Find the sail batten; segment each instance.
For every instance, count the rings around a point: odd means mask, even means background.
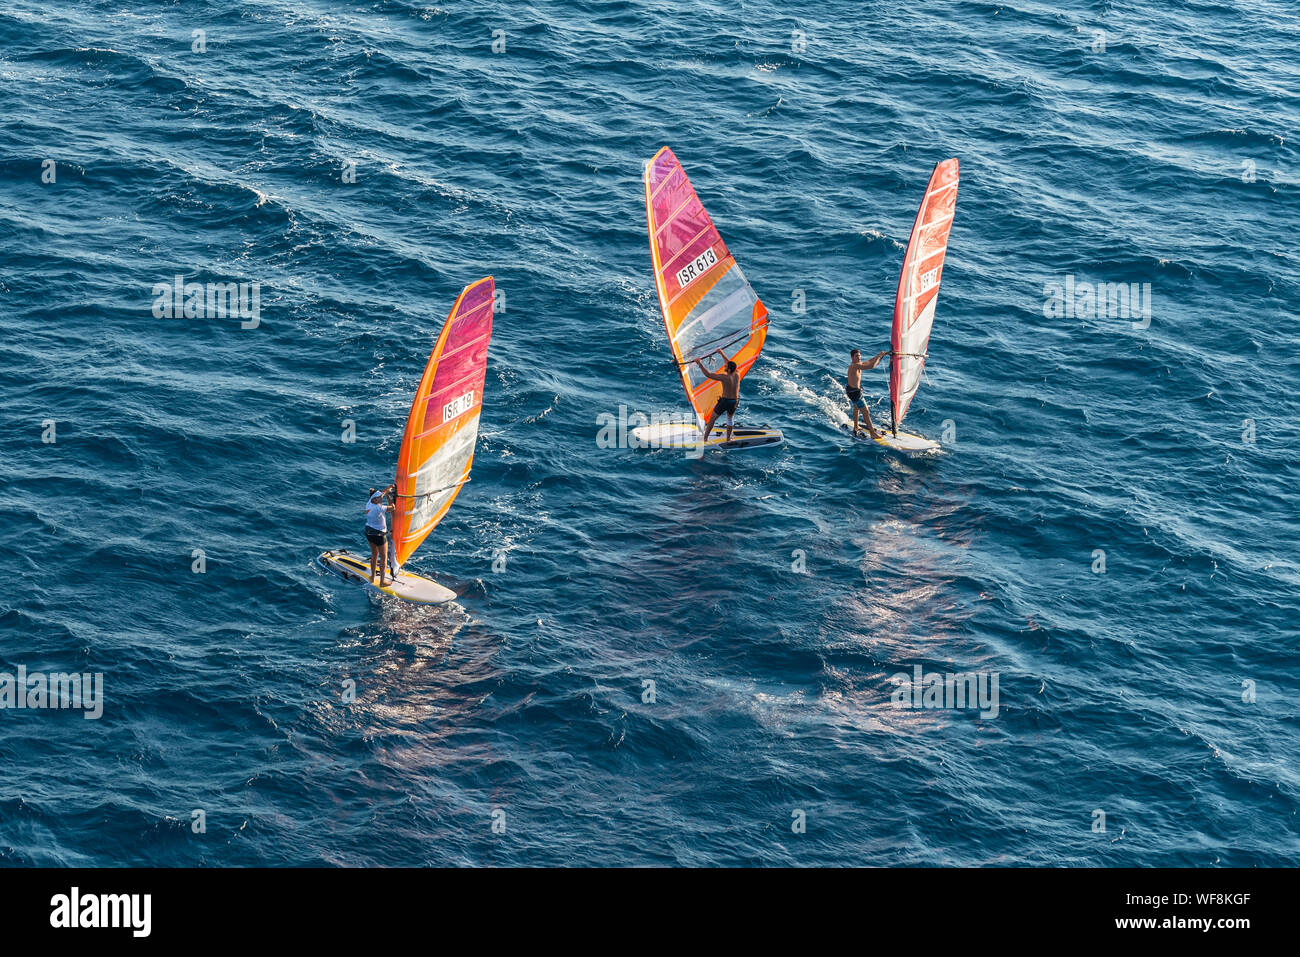
[[[938,164],[934,169],[916,216],[903,261],[896,297],[891,338],[890,392],[892,430],[896,434],[919,387],[928,349],[949,235],[955,215],[955,205],[959,179],[959,164],[955,157]]]
[[[397,496],[393,519],[393,538],[396,563],[402,566],[443,518],[461,488],[469,479],[478,430],[492,325],[493,279],[488,277],[466,287],[456,301],[430,355],[410,409],[399,454],[396,480]]]

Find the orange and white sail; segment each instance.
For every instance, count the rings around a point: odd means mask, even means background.
[[[397,564],[402,566],[445,515],[462,486],[469,480],[479,425],[493,315],[494,281],[490,276],[465,287],[455,303],[428,360],[408,416],[397,465],[396,488],[397,496],[393,519],[392,537]]]
[[[920,384],[933,323],[949,234],[953,223],[959,176],[958,159],[952,158],[939,163],[933,172],[917,214],[905,254],[897,291],[891,338],[890,384],[892,429],[896,433]]]
[[[645,166],[644,177],[648,232],[658,293],[667,333],[685,390],[701,426],[721,393],[721,384],[703,376],[693,362],[700,357],[713,372],[723,363],[713,352],[720,349],[735,364],[742,379],[762,352],[769,315],[726,246],[696,194],[682,166],[670,149],[664,146]]]

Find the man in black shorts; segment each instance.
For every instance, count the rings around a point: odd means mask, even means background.
[[[703,438],[703,442],[707,443],[715,421],[720,414],[726,414],[726,441],[731,441],[733,429],[733,418],[738,406],[738,393],[740,377],[737,372],[737,367],[734,361],[726,360],[725,354],[715,349],[715,353],[725,360],[725,370],[713,374],[703,367],[702,359],[695,359],[696,364],[705,377],[721,383],[722,392],[706,422]]]
[[[871,439],[875,440],[878,436],[870,418],[866,403],[863,399],[860,384],[861,371],[873,369],[883,357],[887,355],[888,351],[882,351],[868,361],[862,362],[859,349],[852,349],[850,355],[851,361],[847,371],[845,391],[853,410],[853,434],[860,435],[861,430],[857,427],[860,413],[864,420]]]

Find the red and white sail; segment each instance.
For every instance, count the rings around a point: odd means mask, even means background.
[[[896,297],[891,339],[890,385],[892,428],[895,433],[905,416],[920,383],[933,322],[949,235],[954,218],[959,176],[958,159],[952,158],[938,164],[933,172],[917,214],[905,254]]]

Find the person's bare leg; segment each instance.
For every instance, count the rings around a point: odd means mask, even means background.
[[[707,443],[717,415],[716,411],[711,412],[706,422],[706,426],[704,431],[703,442]]]
[[[869,412],[865,408],[862,412],[864,420],[872,440],[876,440],[880,435],[873,425]]]
[[[372,583],[375,579],[376,575],[376,567],[378,548],[373,542],[368,542],[370,549],[369,576]]]
[[[380,586],[387,584],[391,584],[391,580],[386,583],[384,580],[387,569],[387,543],[385,540],[385,544],[378,549],[379,553]]]
[[[860,411],[856,405],[852,405],[853,417],[853,422],[852,431],[855,436],[860,432],[859,425],[859,421]]]
[[[732,440],[733,428],[733,417],[728,413],[726,424],[726,441],[729,442]]]

